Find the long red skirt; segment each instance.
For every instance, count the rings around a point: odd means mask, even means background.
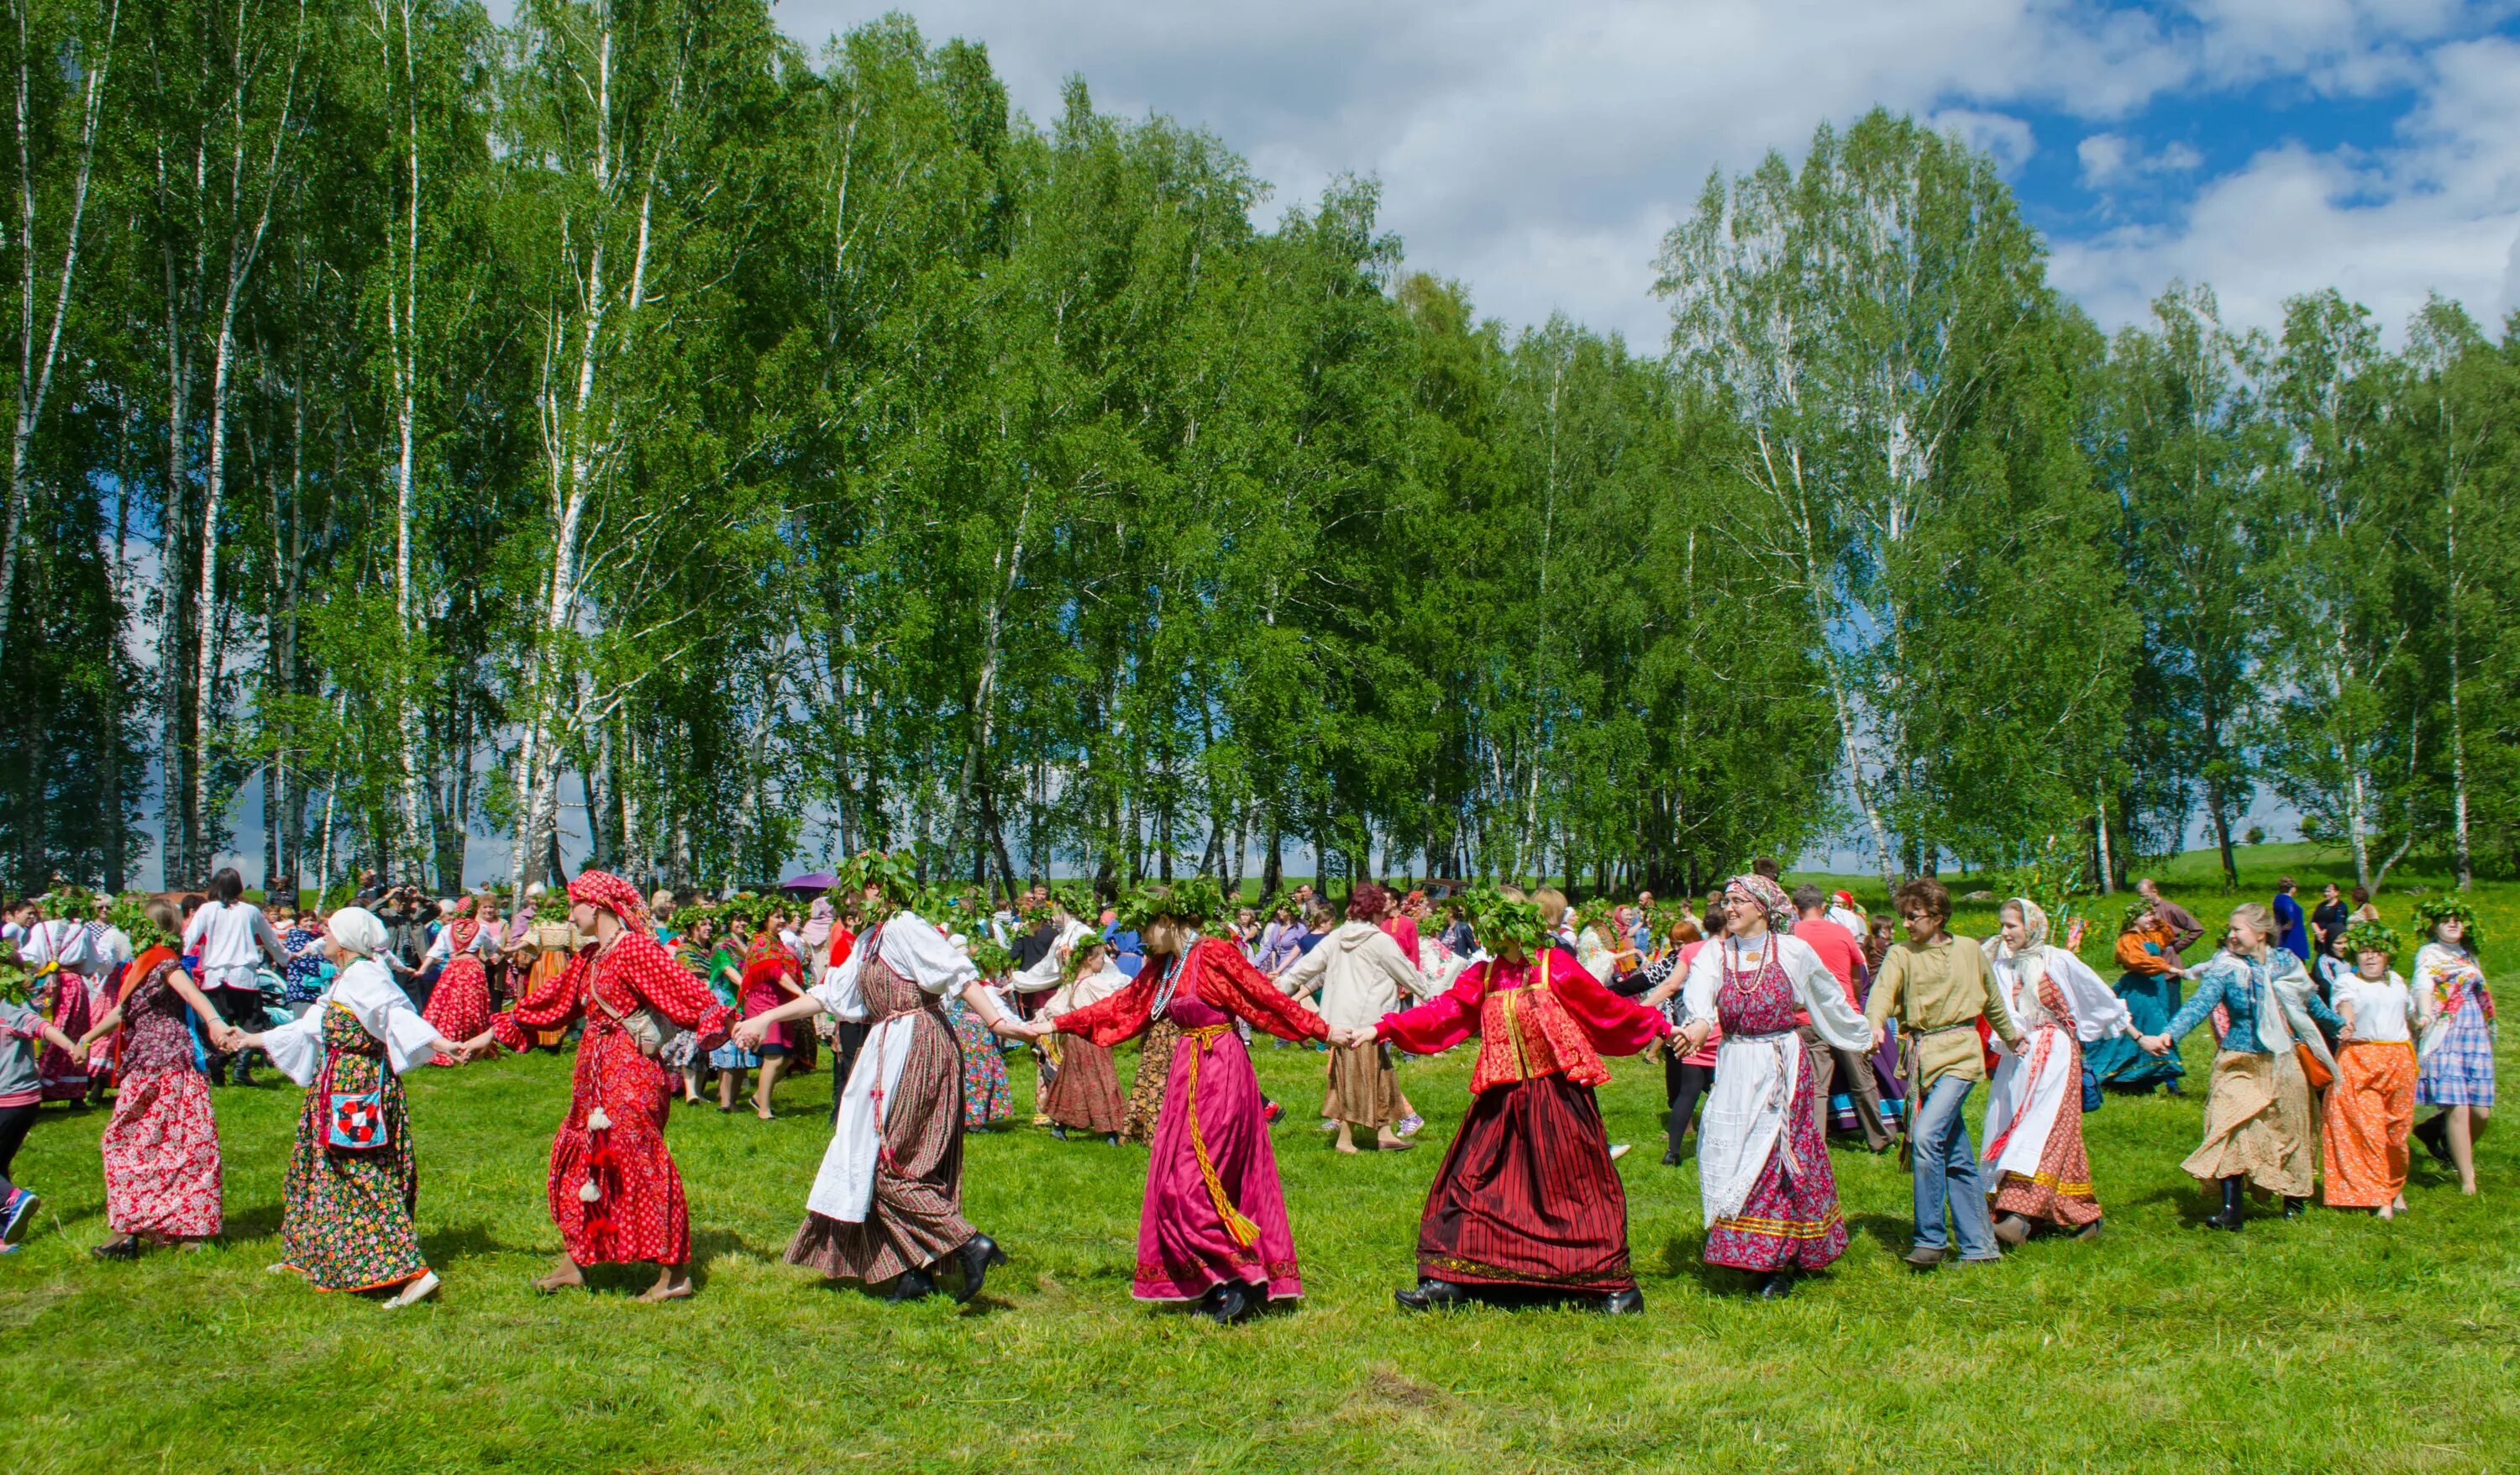
[[[453,959],[445,966],[424,1011],[424,1018],[447,1040],[461,1044],[488,1029],[492,1019],[487,976],[479,958],[468,954]],[[459,1063],[454,1057],[440,1053],[429,1063],[440,1066],[453,1066]]]
[[[1554,1074],[1490,1089],[1476,1096],[1432,1184],[1421,1222],[1418,1252],[1420,1276],[1460,1283],[1514,1285],[1602,1293],[1632,1288],[1624,1187],[1608,1154],[1608,1143],[1594,1090]]]
[[[1849,1243],[1849,1230],[1839,1205],[1832,1169],[1819,1120],[1817,1092],[1806,1089],[1794,1092],[1778,1140],[1739,1212],[1711,1226],[1702,1257],[1706,1264],[1761,1274],[1824,1268],[1842,1255]],[[1788,1169],[1788,1145],[1796,1170]]]
[[[100,1138],[110,1229],[115,1232],[202,1239],[220,1233],[223,1222],[221,1154],[207,1079],[197,1069],[179,1068],[129,1074],[119,1085],[112,1119]]]

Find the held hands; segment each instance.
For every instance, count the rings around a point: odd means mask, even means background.
[[[766,1037],[769,1025],[760,1018],[750,1018],[740,1021],[734,1025],[730,1033],[730,1041],[739,1048],[747,1051],[755,1050]]]
[[[2162,1056],[2169,1053],[2170,1042],[2166,1036],[2156,1035],[2154,1036],[2139,1036],[2138,1040],[2138,1047],[2151,1055]]]

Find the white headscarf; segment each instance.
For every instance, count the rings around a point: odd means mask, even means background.
[[[372,958],[385,950],[388,944],[387,930],[382,920],[372,912],[359,907],[344,907],[333,913],[328,923],[331,940],[345,951]]]
[[[2002,907],[2017,910],[2022,919],[2025,941],[2017,951],[2003,942],[2000,934],[1985,941],[1981,949],[1991,961],[2002,959],[2013,963],[2030,998],[2035,1001],[2037,987],[2047,977],[2046,953],[2049,928],[2048,918],[2043,909],[2026,897],[2016,897],[2003,902]]]

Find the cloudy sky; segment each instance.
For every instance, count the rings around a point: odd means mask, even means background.
[[[2285,294],[2334,284],[2395,325],[2432,290],[2456,297],[2489,323],[2520,304],[2520,0],[2203,0],[2193,4],[2111,5],[2031,0],[780,0],[781,24],[810,45],[891,9],[907,8],[932,41],[958,35],[984,42],[1021,108],[1054,116],[1062,79],[1081,74],[1105,112],[1161,112],[1213,130],[1279,189],[1274,211],[1344,171],[1376,176],[1413,265],[1464,281],[1484,312],[1526,323],[1556,311],[1659,346],[1666,319],[1648,291],[1655,245],[1713,170],[1742,171],[1773,148],[1797,156],[1819,121],[1847,122],[1876,103],[1936,119],[1995,153],[2054,249],[2054,278],[2109,327],[2134,320],[2173,276],[2211,283],[2233,320],[2272,325]]]

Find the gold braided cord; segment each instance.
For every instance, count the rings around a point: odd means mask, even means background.
[[[1231,1026],[1213,1025],[1184,1030],[1185,1039],[1192,1046],[1186,1071],[1185,1089],[1188,1131],[1202,1181],[1228,1230],[1238,1244],[1247,1249],[1257,1241],[1258,1227],[1235,1208],[1218,1174],[1200,1129],[1196,1105],[1196,1086],[1199,1062],[1208,1046]]]

